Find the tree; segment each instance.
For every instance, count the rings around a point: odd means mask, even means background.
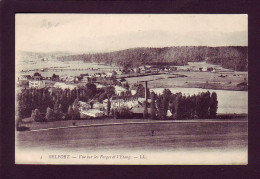
[[[74,112],[73,113],[73,117],[72,118],[73,120],[78,119],[80,119],[79,102],[78,98],[77,100],[76,98],[75,100],[72,107]]]
[[[49,106],[46,111],[46,116],[45,117],[47,121],[51,121],[54,120],[54,115],[53,111]]]
[[[113,97],[111,96],[115,95],[115,87],[113,86],[109,86],[105,88],[105,92],[106,92],[108,98]]]
[[[97,90],[96,85],[91,83],[87,83],[86,86],[86,94],[88,99],[92,99],[96,94]]]
[[[162,107],[162,111],[163,109],[162,113],[162,117],[165,118],[166,118],[166,117],[168,110],[169,106],[169,102],[171,94],[171,91],[168,89],[164,89],[163,92]]]
[[[110,98],[108,98],[107,107],[107,116],[111,115],[110,114],[111,107],[111,103]]]
[[[210,118],[214,118],[212,119],[216,118],[217,111],[218,107],[218,103],[217,96],[216,92],[212,92],[211,97],[210,106],[210,110],[209,108],[210,112]]]
[[[58,98],[55,102],[53,110],[56,115],[58,113],[59,103]]]
[[[147,104],[148,106],[147,101],[144,101],[143,103],[144,107],[143,118],[146,119],[148,118],[148,113]]]
[[[138,84],[137,88],[136,92],[137,90],[136,95],[137,97],[141,97],[144,98],[145,96],[145,89],[143,85],[142,84]]]
[[[209,116],[210,99],[210,93],[208,92],[203,92],[197,96],[196,105],[196,112],[199,118],[204,119],[208,118]]]
[[[153,120],[156,119],[156,110],[155,97],[155,93],[153,92],[151,92],[151,99],[152,97],[151,102],[151,117]]]
[[[67,119],[70,120],[73,118],[74,111],[73,110],[71,105],[69,105],[67,116]]]
[[[160,95],[157,97],[156,104],[157,112],[156,110],[157,114],[156,115],[159,119],[163,119],[163,108],[162,103],[163,105],[162,100],[162,95]]]
[[[174,112],[175,110],[174,117],[176,119],[181,119],[182,117],[181,105],[182,95],[181,93],[178,93],[175,100],[174,105],[174,109],[175,107]]]

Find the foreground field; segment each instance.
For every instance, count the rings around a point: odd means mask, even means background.
[[[85,151],[100,150],[127,150],[131,149],[144,150],[158,150],[167,151],[187,149],[239,149],[247,147],[247,120],[226,120],[218,121],[210,120],[205,122],[196,121],[192,121],[168,123],[154,123],[140,124],[136,123],[120,125],[107,125],[87,127],[66,128],[60,129],[37,131],[17,132],[17,147],[21,149],[40,150],[48,149],[57,150],[55,149],[79,150],[84,149]],[[101,120],[99,124],[105,124]],[[77,125],[83,125],[80,121]],[[56,127],[54,122],[52,127]],[[117,121],[109,121],[111,123]],[[66,126],[64,122],[62,126]]]
[[[79,121],[75,121],[77,126],[70,126],[73,121],[59,122],[55,122],[46,124],[45,128],[37,129],[38,124],[30,124],[34,131],[20,132],[16,132],[16,151],[15,156],[16,164],[157,164],[201,164],[214,165],[247,164],[248,126],[247,120],[241,120],[208,120],[172,121],[163,121],[163,123],[155,123],[158,121],[128,120],[119,120]],[[52,127],[52,129],[46,129],[46,127]],[[58,126],[64,126],[62,129]]]

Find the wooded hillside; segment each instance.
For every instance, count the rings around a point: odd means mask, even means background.
[[[222,65],[225,68],[241,71],[247,71],[248,65],[248,60],[247,55],[248,47],[212,47],[200,46],[196,47],[190,46],[181,46],[179,47],[150,48],[137,48],[129,49],[118,51],[105,53],[85,54],[65,56],[59,57],[58,59],[63,61],[80,60],[87,62],[105,63],[110,65],[113,64],[118,66],[127,67],[137,67],[143,65],[184,65],[188,62],[193,62],[206,61],[209,63]]]

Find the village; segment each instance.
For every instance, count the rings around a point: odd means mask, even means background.
[[[94,84],[97,89],[105,89],[109,87],[112,87],[113,92],[111,96],[101,100],[91,99],[84,101],[79,101],[77,103],[80,115],[80,119],[95,118],[101,118],[105,116],[116,116],[108,111],[108,102],[111,106],[109,110],[114,112],[119,109],[125,108],[129,109],[129,118],[136,117],[142,118],[144,113],[145,103],[150,104],[152,100],[147,98],[150,92],[148,88],[148,81],[139,81],[135,83],[129,84],[125,78],[149,76],[153,76],[165,74],[172,74],[179,71],[185,71],[189,72],[192,71],[201,72],[206,71],[216,73],[217,68],[209,66],[203,68],[199,66],[189,64],[188,66],[156,67],[147,65],[136,68],[124,69],[119,68],[112,71],[91,73],[93,74],[85,73],[75,76],[61,76],[54,74],[51,76],[44,76],[41,74],[43,70],[38,71],[32,75],[19,75],[17,84],[19,88],[38,89],[48,89],[49,93],[56,89],[69,90],[76,90],[83,87],[87,84]],[[166,114],[167,117],[173,116],[169,109]],[[151,112],[150,105],[147,108],[148,116]],[[75,106],[71,107],[75,110]],[[43,114],[43,111],[39,112]]]

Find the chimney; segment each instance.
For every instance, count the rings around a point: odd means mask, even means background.
[[[148,86],[147,88],[148,84],[147,83],[149,82],[145,81],[145,101],[147,101],[148,95],[147,97],[148,90],[147,92]]]

